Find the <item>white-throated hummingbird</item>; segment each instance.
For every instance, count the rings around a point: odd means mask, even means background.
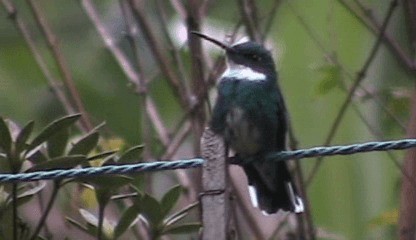
[[[219,80],[218,87],[218,95],[210,124],[212,131],[224,137],[225,143],[236,152],[235,160],[253,159],[245,164],[241,164],[248,178],[249,192],[253,205],[268,214],[276,213],[279,209],[299,213],[304,211],[303,201],[299,196],[288,169],[286,162],[265,160],[266,155],[273,152],[286,150],[286,139],[288,124],[287,110],[280,90],[277,83],[277,74],[271,53],[261,45],[253,41],[238,42],[232,45],[228,45],[199,32],[192,32],[193,34],[211,42],[224,49],[226,53],[227,68]]]

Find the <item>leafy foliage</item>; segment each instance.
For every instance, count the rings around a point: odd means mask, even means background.
[[[59,118],[48,125],[33,137],[34,121],[29,122],[21,129],[11,128],[10,122],[0,118],[0,154],[2,162],[1,167],[1,172],[30,172],[42,170],[65,169],[90,166],[90,160],[101,160],[101,165],[112,164],[122,164],[140,161],[140,156],[144,145],[134,146],[118,156],[115,151],[106,151],[96,152],[100,137],[97,128],[74,141],[71,136],[71,129],[80,117],[80,114]],[[87,223],[86,227],[77,221],[69,218],[69,222],[73,225],[94,236],[101,232],[105,239],[113,239],[119,237],[130,228],[140,214],[147,217],[148,221],[158,225],[163,221],[163,217],[171,210],[178,200],[180,193],[180,188],[176,187],[167,193],[168,199],[164,197],[162,205],[148,194],[142,194],[139,190],[135,191],[139,197],[135,197],[134,201],[139,203],[134,209],[140,205],[140,211],[129,211],[121,217],[120,223],[114,224],[104,216],[104,210],[114,195],[131,183],[132,178],[120,175],[112,176],[98,176],[76,179],[76,181],[66,180],[54,180],[54,193],[49,200],[49,207],[55,201],[56,194],[61,187],[71,182],[77,182],[94,190],[100,213],[98,218],[87,209],[80,209],[80,214]],[[18,208],[29,202],[33,197],[39,195],[44,189],[47,183],[43,182],[37,185],[27,184],[19,184],[16,192],[12,192],[10,187],[0,187],[0,235],[10,239],[13,227],[18,226],[24,227],[24,225],[12,225],[4,219],[18,219],[13,217],[13,208]],[[40,238],[39,231],[45,222],[46,217],[49,213],[50,207],[43,212],[40,221],[32,234],[32,238]],[[136,188],[128,187],[133,190]],[[154,231],[161,232],[159,229]]]

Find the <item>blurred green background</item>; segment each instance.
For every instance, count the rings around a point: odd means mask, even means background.
[[[356,78],[377,38],[337,1],[325,0],[282,1],[266,41],[273,50],[280,76],[279,81],[284,93],[300,148],[322,145],[339,110],[347,95],[342,83],[350,86],[352,81],[344,71]],[[347,239],[391,239],[395,237],[401,172],[385,152],[326,158],[308,189],[314,222],[319,228]],[[109,134],[125,139],[130,144],[142,143],[140,128],[141,111],[138,96],[134,93],[125,76],[105,47],[102,40],[89,20],[85,15],[78,1],[39,0],[57,36],[83,101],[94,123],[106,122]],[[353,100],[354,105],[378,135],[372,133],[353,108],[349,107],[333,141],[333,145],[386,139],[399,139],[404,137],[404,131],[380,106],[380,102],[405,124],[408,118],[408,100],[412,77],[408,74],[383,43],[361,86],[378,97],[371,96],[359,89]],[[35,119],[39,128],[65,112],[52,93],[25,42],[4,9],[0,7],[0,115],[22,124]],[[238,18],[239,10],[235,1],[214,1],[204,22],[204,27],[221,29],[224,33],[231,32]],[[155,78],[150,85],[151,92],[168,127],[172,129],[182,116],[164,79]],[[116,43],[132,56],[125,35],[125,27],[117,1],[101,0],[95,2],[108,29],[117,39]],[[15,1],[21,17],[26,21],[34,39],[48,61],[49,66],[56,71],[56,67],[42,35],[37,28],[32,15],[24,1]],[[406,50],[406,42],[403,12],[400,6],[395,11],[388,30]],[[389,1],[362,1],[371,8],[376,18],[381,22],[387,10]],[[265,16],[274,1],[258,1],[260,15]],[[307,176],[314,163],[315,159],[303,159],[302,165]],[[327,52],[322,52],[308,32],[312,31]],[[150,74],[155,71],[152,60],[146,63],[146,71]],[[328,54],[337,59],[341,66],[327,61]],[[392,152],[393,156],[401,162],[404,152]],[[177,19],[173,9],[168,8],[169,19]],[[143,44],[138,51],[148,55],[147,45]],[[153,16],[152,4],[149,0],[149,16]],[[184,46],[181,51],[186,58],[188,51]],[[175,32],[172,24],[172,36],[181,32]],[[309,30],[300,22],[308,23]],[[224,40],[222,35],[213,36]],[[213,55],[222,54],[216,50]],[[209,24],[215,21],[215,27]]]

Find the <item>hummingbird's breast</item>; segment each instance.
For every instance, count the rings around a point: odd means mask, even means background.
[[[250,121],[247,117],[246,112],[240,107],[236,106],[231,108],[228,112],[226,116],[226,126],[224,134],[225,139],[230,145],[232,149],[241,155],[246,155],[248,156],[253,155],[259,152],[261,147],[261,135],[259,130],[257,126]]]

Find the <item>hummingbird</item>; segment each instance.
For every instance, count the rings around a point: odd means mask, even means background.
[[[269,161],[265,159],[268,154],[274,152],[286,150],[286,137],[288,129],[288,114],[283,97],[277,82],[278,75],[275,68],[275,64],[270,52],[264,46],[252,41],[240,41],[231,45],[226,44],[199,32],[191,32],[191,33],[220,47],[225,50],[227,68],[218,81],[217,91],[218,95],[213,109],[210,127],[213,132],[223,137],[225,142],[236,154],[233,159],[238,161],[251,160],[241,165],[247,177],[250,198],[254,207],[259,208],[266,215],[275,213],[280,210],[300,213],[304,211],[304,204],[297,191],[285,161]]]

